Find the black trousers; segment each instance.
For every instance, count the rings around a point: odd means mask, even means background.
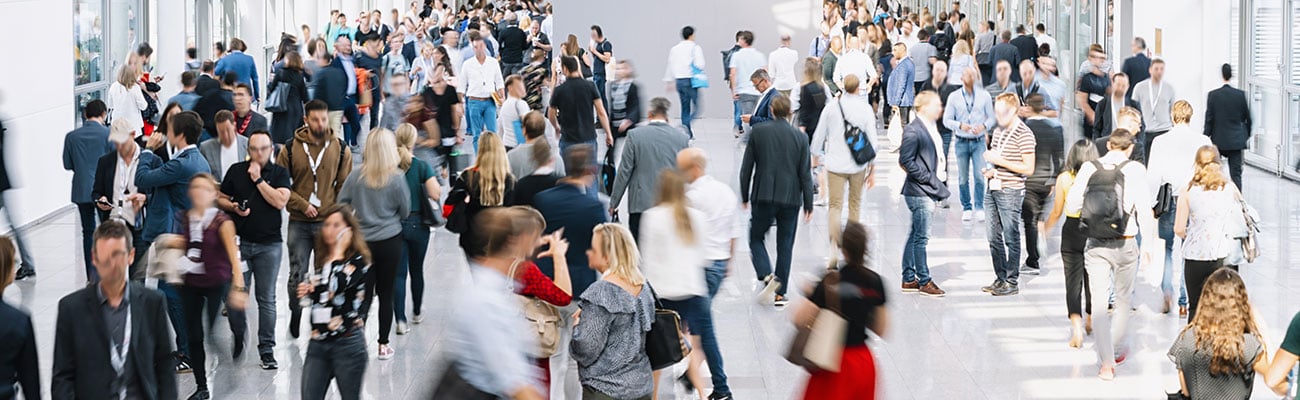
[[[1185,285],[1187,292],[1189,310],[1188,319],[1189,323],[1194,319],[1204,283],[1209,276],[1220,268],[1230,268],[1235,271],[1239,270],[1237,266],[1229,265],[1224,265],[1224,259],[1213,260],[1209,261],[1195,260],[1184,260],[1185,266]]]
[[[1242,183],[1242,172],[1244,155],[1242,150],[1220,150],[1220,154],[1227,159],[1231,179],[1235,186],[1240,190],[1244,190]]]
[[[1086,307],[1086,312],[1091,315],[1091,294],[1084,262],[1084,252],[1087,239],[1084,233],[1080,228],[1080,219],[1073,217],[1067,217],[1062,228],[1060,253],[1064,267],[1066,287],[1066,297],[1068,316],[1082,315],[1081,311]],[[1081,307],[1081,291],[1084,300]]]
[[[370,289],[366,294],[366,307],[367,311],[377,294],[379,298],[379,344],[388,344],[390,334],[394,320],[394,292],[398,265],[402,260],[404,244],[402,235],[400,233],[389,238],[377,241],[366,241],[372,255],[371,269],[367,277]]]
[[[1051,194],[1052,186],[1031,182],[1026,182],[1026,190],[1022,205],[1022,215],[1024,238],[1024,246],[1026,255],[1025,266],[1036,269],[1040,267],[1039,260],[1041,255],[1038,249],[1039,238],[1037,224],[1041,219],[1044,206]]]
[[[643,213],[628,213],[628,228],[633,236],[635,240],[639,240],[639,234],[640,220]]]
[[[204,345],[204,339],[207,335],[204,327],[205,320],[209,328],[214,326],[214,322],[219,313],[219,309],[229,292],[229,281],[219,286],[204,288],[186,285],[179,287],[179,293],[183,307],[188,341],[189,359],[197,389],[207,389],[206,360],[206,353]],[[244,342],[247,326],[242,314],[242,310],[229,309],[228,313],[231,321],[230,325],[234,341]]]

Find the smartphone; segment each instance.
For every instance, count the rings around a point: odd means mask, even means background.
[[[98,199],[94,201],[96,202],[94,203],[105,206],[112,207],[112,205],[110,202],[100,199]]]

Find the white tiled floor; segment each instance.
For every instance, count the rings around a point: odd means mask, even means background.
[[[1138,284],[1138,309],[1131,324],[1134,353],[1113,383],[1096,380],[1096,360],[1090,337],[1081,351],[1067,347],[1068,323],[1065,317],[1063,277],[1053,238],[1043,276],[1023,276],[1020,296],[994,299],[977,289],[993,279],[982,223],[961,223],[959,202],[951,198],[952,209],[938,210],[930,244],[930,261],[935,279],[949,294],[942,300],[898,293],[900,248],[908,229],[907,211],[889,183],[887,168],[865,199],[862,220],[874,233],[877,270],[887,279],[891,320],[884,340],[875,345],[882,399],[1163,399],[1161,391],[1176,386],[1174,370],[1164,353],[1183,324],[1176,316],[1158,314],[1158,282],[1145,278]],[[737,258],[715,304],[715,315],[730,381],[738,400],[795,398],[806,376],[780,358],[790,333],[785,312],[755,305],[750,299],[754,276],[746,253]],[[451,234],[439,232],[426,267],[426,320],[407,335],[393,337],[398,354],[392,361],[370,360],[364,394],[367,399],[423,399],[442,368],[442,328],[457,299],[440,296],[467,279],[463,258]],[[1289,240],[1300,237],[1297,185],[1251,169],[1246,174],[1246,195],[1263,215],[1263,258],[1242,268],[1252,299],[1264,321],[1267,342],[1274,348],[1296,308],[1292,291],[1300,287],[1300,269],[1289,267],[1289,260],[1300,259]],[[37,328],[43,381],[48,386],[57,299],[84,284],[78,263],[78,227],[71,212],[30,230],[27,237],[40,269],[38,280],[15,283],[5,294],[6,301],[32,311]],[[305,340],[291,340],[285,331],[287,307],[282,304],[276,351],[282,369],[262,372],[256,365],[255,355],[233,362],[229,356],[229,334],[223,322],[215,331],[215,343],[210,345],[211,385],[215,398],[297,398]],[[727,131],[727,120],[697,121],[701,138],[694,144],[708,150],[713,158],[710,174],[734,185],[741,148]],[[797,286],[822,268],[827,247],[825,208],[818,208],[813,223],[799,227],[793,276]],[[181,396],[188,395],[194,386],[189,376],[181,376]],[[1258,383],[1255,398],[1273,398]],[[885,153],[882,163],[892,162],[892,155]],[[372,323],[368,337],[375,337]]]

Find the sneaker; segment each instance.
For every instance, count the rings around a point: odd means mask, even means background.
[[[174,356],[176,360],[176,371],[178,374],[191,373],[192,369],[188,362],[188,358],[179,354],[175,354]]]
[[[397,324],[395,332],[399,335],[404,335],[410,331],[410,329],[406,322],[400,320]]]
[[[757,300],[760,305],[766,304],[769,299],[774,299],[775,294],[779,287],[780,283],[775,279],[774,275],[769,275],[763,279],[763,286],[758,295]]]
[[[411,323],[416,324],[420,324],[422,321],[422,317],[419,313],[413,315],[411,319]]]
[[[1040,275],[1040,267],[1034,267],[1027,265],[1021,267],[1020,271],[1022,274],[1035,275]]]
[[[265,353],[260,356],[261,360],[260,367],[264,370],[274,370],[278,369],[278,364],[272,353]]]
[[[204,388],[199,388],[201,389],[196,390],[192,395],[188,397],[188,400],[207,400],[211,398],[210,394],[208,389]]]
[[[1017,295],[1019,291],[1018,289],[1018,285],[1014,284],[1007,283],[1003,283],[1001,287],[996,288],[990,293],[994,296],[1002,296]]]
[[[964,212],[963,210],[961,217],[961,221],[966,222],[968,222],[972,220],[973,216],[973,212],[970,210],[965,210]]]
[[[975,217],[978,222],[984,222],[986,219],[986,215],[985,211],[981,210],[975,212]]]
[[[902,292],[908,293],[913,292],[918,292],[920,289],[919,281],[913,280],[914,281],[906,282],[902,283]]]
[[[782,295],[776,295],[774,299],[774,306],[779,308],[781,307],[785,307],[789,302],[787,297]]]
[[[722,393],[714,392],[709,395],[708,400],[734,400],[733,396],[729,393]]]
[[[19,268],[15,275],[15,280],[20,281],[30,279],[35,277],[36,275],[35,269],[24,265],[23,267]]]
[[[991,293],[1003,285],[1004,285],[1004,282],[1000,280],[995,280],[992,284],[982,287],[981,290],[986,293]]]
[[[1127,358],[1127,351],[1120,350],[1118,353],[1115,357],[1115,364],[1117,367],[1121,365],[1123,365]]]
[[[934,282],[930,282],[920,288],[919,291],[921,295],[931,297],[942,297],[945,295],[945,291],[941,290]]]
[[[378,360],[386,360],[390,359],[394,356],[395,352],[391,347],[387,345],[381,344],[378,350]]]

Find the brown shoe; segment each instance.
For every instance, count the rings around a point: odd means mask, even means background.
[[[935,297],[943,297],[946,293],[931,281],[924,286],[920,287],[919,290],[920,294],[924,296]]]
[[[912,280],[914,281],[906,282],[902,283],[902,292],[916,292],[920,290],[919,280]]]

